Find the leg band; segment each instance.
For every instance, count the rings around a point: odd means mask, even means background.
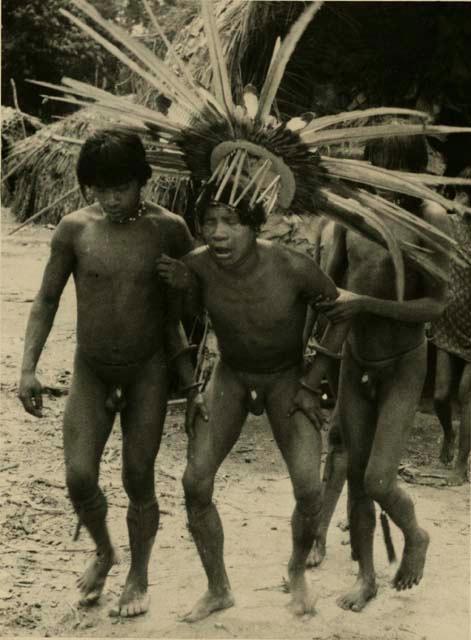
[[[107,514],[107,501],[102,491],[98,489],[94,496],[84,501],[78,502],[71,501],[78,517],[78,521],[73,540],[75,541],[79,538],[80,529],[82,524],[88,529],[96,523],[104,522]]]
[[[144,542],[151,538],[155,537],[159,526],[159,518],[160,514],[157,500],[153,501],[144,505],[137,505],[130,501],[127,513],[127,522],[130,538],[136,541]]]

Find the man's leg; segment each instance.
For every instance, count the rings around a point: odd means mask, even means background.
[[[452,387],[453,377],[452,356],[447,352],[437,347],[437,353],[434,394],[434,405],[435,411],[443,430],[444,436],[443,442],[440,454],[440,460],[445,464],[450,463],[453,459],[455,435],[452,424]]]
[[[215,367],[207,394],[209,417],[208,423],[198,417],[189,438],[187,467],[184,474],[183,481],[190,530],[192,534],[208,580],[208,590],[185,617],[186,622],[193,622],[204,618],[214,611],[233,606],[234,600],[225,568],[223,555],[224,537],[222,525],[217,509],[212,500],[215,477],[218,469],[238,438],[247,415],[245,404],[245,390],[235,374],[224,363],[220,362]]]
[[[78,581],[78,585],[83,595],[80,604],[87,605],[95,603],[101,595],[109,570],[116,560],[106,523],[107,502],[98,484],[100,460],[114,420],[114,415],[105,409],[106,389],[103,383],[94,373],[80,355],[76,354],[72,383],[64,414],[63,441],[66,471],[66,482],[70,498],[80,522],[88,531],[96,546],[96,555]]]
[[[291,520],[293,549],[288,566],[290,592],[292,597],[291,606],[297,615],[315,612],[315,600],[307,584],[305,574],[306,560],[311,549],[319,522],[321,509],[320,459],[322,443],[321,434],[303,413],[299,411],[288,417],[291,402],[298,388],[300,371],[296,369],[292,369],[279,376],[266,392],[266,409],[275,439],[288,468],[293,487],[296,504]]]
[[[364,370],[354,360],[349,351],[345,350],[340,373],[338,408],[343,440],[348,452],[347,474],[350,504],[348,513],[349,518],[352,555],[358,560],[359,566],[357,579],[352,589],[338,598],[337,603],[341,608],[354,611],[361,611],[370,599],[374,597],[377,591],[373,555],[373,544],[375,525],[375,509],[373,500],[366,494],[364,487],[364,476],[370,454],[376,423],[376,408],[370,397],[365,392],[365,388],[361,381]]]
[[[426,531],[418,527],[413,502],[403,489],[397,485],[397,472],[402,453],[411,429],[420,399],[426,370],[426,351],[425,346],[422,350],[413,352],[397,361],[391,375],[385,375],[378,391],[378,414],[377,427],[365,477],[365,488],[369,496],[378,502],[404,534],[404,550],[400,566],[393,581],[393,585],[399,590],[409,588],[419,583],[422,577],[429,537]]]
[[[459,444],[457,457],[453,474],[449,481],[449,484],[462,484],[467,480],[468,464],[468,459],[470,451],[471,441],[471,363],[466,363],[462,373],[458,391],[458,400],[460,411]]]
[[[149,606],[148,585],[148,565],[159,524],[159,508],[155,493],[154,478],[154,467],[161,440],[167,405],[167,369],[164,355],[159,353],[142,366],[135,380],[126,390],[126,406],[121,415],[121,422],[123,437],[123,484],[129,499],[127,519],[131,559],[130,569],[115,613],[123,617],[135,616],[146,612]]]
[[[318,566],[323,560],[326,554],[326,539],[329,526],[339,498],[346,480],[347,472],[347,452],[343,442],[337,409],[335,408],[331,416],[328,438],[329,447],[324,469],[323,478],[323,497],[320,521],[316,534],[314,544],[306,562],[307,566]]]

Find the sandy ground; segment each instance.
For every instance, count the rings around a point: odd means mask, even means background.
[[[18,372],[26,319],[46,260],[51,229],[30,227],[7,239],[11,220],[3,224],[1,382],[2,415],[0,461],[0,486],[2,561],[0,568],[0,635],[5,636],[47,636],[197,638],[298,638],[330,640],[402,639],[460,640],[469,638],[469,485],[453,488],[440,485],[443,471],[437,461],[440,433],[435,416],[419,412],[404,461],[420,483],[406,485],[417,507],[418,516],[432,537],[424,581],[412,591],[397,593],[389,586],[396,567],[388,565],[379,529],[376,534],[375,558],[379,577],[379,595],[361,614],[342,611],[334,602],[354,581],[356,564],[351,561],[345,533],[333,525],[328,542],[328,557],[320,568],[309,571],[309,578],[318,595],[316,616],[297,619],[286,608],[289,597],[282,588],[290,549],[290,515],[294,504],[289,479],[264,418],[249,420],[239,442],[218,474],[216,499],[225,527],[226,561],[237,605],[191,626],[179,620],[206,588],[203,572],[187,528],[180,479],[184,468],[185,448],[181,409],[169,410],[162,448],[157,461],[157,488],[162,511],[160,530],[150,568],[151,610],[140,619],[122,620],[107,616],[124,582],[129,557],[125,521],[126,499],[120,483],[120,430],[115,428],[105,451],[102,466],[102,483],[110,502],[110,525],[122,562],[112,570],[100,606],[88,610],[78,609],[75,582],[93,550],[85,533],[72,543],[75,520],[65,492],[60,428],[65,396],[46,395],[44,416],[40,421],[24,413],[16,397]],[[67,389],[73,353],[75,301],[72,283],[68,283],[53,330],[41,360],[40,379],[54,389]],[[401,533],[391,525],[397,552],[402,550]],[[345,514],[345,497],[343,493],[334,522]]]

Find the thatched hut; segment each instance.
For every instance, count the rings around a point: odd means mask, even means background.
[[[10,153],[15,143],[32,135],[42,128],[43,125],[39,119],[13,108],[1,105],[0,109],[1,131],[1,146],[2,172],[5,173],[4,161]],[[13,179],[2,182],[2,201],[3,205],[8,206],[11,201],[14,189],[14,180]]]

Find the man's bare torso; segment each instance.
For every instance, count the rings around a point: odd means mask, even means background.
[[[276,371],[300,362],[303,356],[302,336],[307,307],[307,297],[303,293],[303,277],[297,270],[297,263],[301,264],[305,257],[266,241],[257,241],[258,260],[255,267],[242,276],[222,269],[215,264],[206,248],[199,249],[189,256],[187,263],[199,277],[202,288],[204,306],[208,310],[216,335],[223,360],[235,368],[243,371],[260,372]],[[312,281],[311,288],[315,289],[316,283]]]
[[[163,252],[179,257],[188,250],[189,246],[178,247],[179,222],[174,215],[149,206],[148,213],[134,223],[122,224],[111,223],[92,207],[72,214],[75,218],[74,248],[75,258],[74,275],[77,297],[77,342],[82,353],[99,362],[123,364],[145,360],[164,347],[164,327],[167,311],[167,288],[156,273],[156,261]]]
[[[395,272],[392,260],[386,249],[356,233],[349,231],[346,234],[346,246],[348,265],[346,275],[345,288],[353,292],[377,298],[392,300],[396,299]],[[366,313],[362,313],[354,318],[350,335],[348,339],[354,350],[359,356],[367,360],[379,360],[401,354],[415,347],[424,340],[424,324],[402,322]],[[422,277],[406,265],[405,292],[405,299],[421,298],[424,294]],[[401,230],[394,230],[395,236],[417,244],[421,243],[414,234]]]

